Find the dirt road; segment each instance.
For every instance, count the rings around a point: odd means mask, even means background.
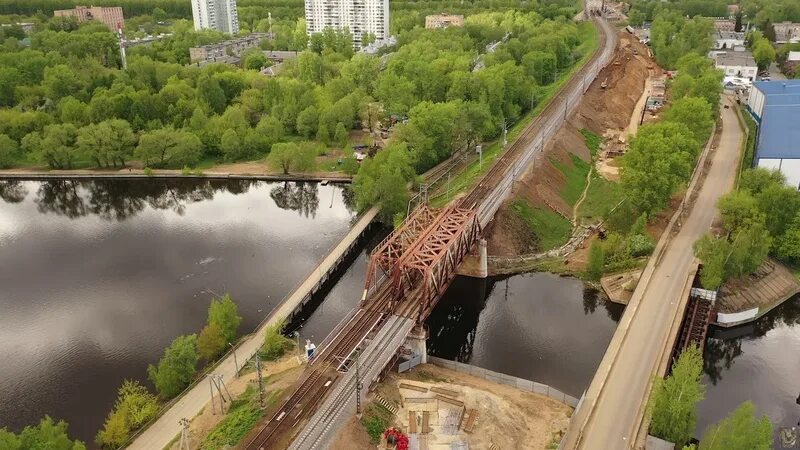
[[[743,134],[733,108],[722,110],[722,134],[719,147],[711,156],[711,166],[688,218],[678,233],[664,250],[663,257],[649,279],[639,284],[589,389],[580,410],[573,419],[564,448],[573,449],[627,449],[633,447],[634,430],[638,428],[639,414],[648,396],[647,390],[673,318],[677,312],[678,299],[683,288],[690,265],[693,260],[692,243],[709,229],[715,216],[717,200],[732,188],[738,168],[740,144]]]

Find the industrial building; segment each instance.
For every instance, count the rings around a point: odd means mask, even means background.
[[[752,55],[749,51],[728,51],[724,52],[717,52],[715,58],[715,67],[723,71],[724,75],[734,77],[745,78],[750,81],[754,81],[758,72],[758,67]]]
[[[800,189],[800,125],[800,79],[763,82],[755,82],[748,96],[747,107],[759,125],[757,134],[754,166],[773,170],[777,169],[785,176],[788,184]]]
[[[363,36],[370,34],[374,35],[377,41],[383,41],[389,37],[389,0],[305,0],[305,15],[308,36],[323,32],[325,28],[346,29],[353,35],[354,48],[360,48]]]
[[[67,10],[54,10],[54,17],[75,17],[78,23],[83,23],[92,20],[98,21],[106,25],[110,30],[115,32],[120,29],[124,29],[124,22],[123,11],[121,7],[96,7],[76,6],[75,8]]]
[[[238,13],[236,0],[192,0],[192,11],[195,30],[208,29],[212,29],[231,34],[238,34],[239,30]]]

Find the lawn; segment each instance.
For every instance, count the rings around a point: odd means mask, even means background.
[[[236,445],[247,433],[251,431],[265,412],[259,407],[258,390],[256,386],[250,385],[240,396],[231,403],[230,408],[223,420],[215,426],[203,440],[201,445],[202,449],[214,450]],[[275,391],[266,395],[265,402],[266,406],[272,405],[280,396],[281,391]]]
[[[518,199],[512,203],[513,210],[536,235],[539,241],[538,246],[538,251],[544,251],[559,247],[567,242],[571,235],[572,229],[572,224],[566,219],[548,208],[533,207],[526,200]]]
[[[591,184],[586,197],[578,209],[578,217],[592,221],[606,218],[613,207],[617,205],[624,196],[624,193],[619,183],[607,180],[601,176],[596,171],[592,175]]]
[[[554,166],[566,176],[566,183],[559,193],[564,200],[571,206],[574,206],[583,193],[586,184],[587,176],[591,168],[590,163],[584,161],[579,157],[571,153],[572,165],[566,164],[559,161],[551,160]]]

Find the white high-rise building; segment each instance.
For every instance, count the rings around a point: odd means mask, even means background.
[[[309,36],[314,33],[322,32],[325,28],[348,29],[353,36],[355,48],[360,48],[363,35],[374,34],[376,40],[381,41],[389,37],[389,0],[305,0],[305,16],[307,24],[307,32]]]
[[[192,8],[195,30],[206,29],[213,29],[232,34],[237,34],[239,30],[238,16],[236,0],[192,0]]]

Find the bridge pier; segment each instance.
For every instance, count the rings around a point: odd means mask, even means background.
[[[488,278],[488,260],[487,241],[483,238],[481,238],[478,243],[479,257],[479,268],[477,276],[479,278]]]
[[[417,355],[421,355],[421,364],[427,364],[427,346],[428,330],[423,324],[416,324],[406,338],[406,345]]]

